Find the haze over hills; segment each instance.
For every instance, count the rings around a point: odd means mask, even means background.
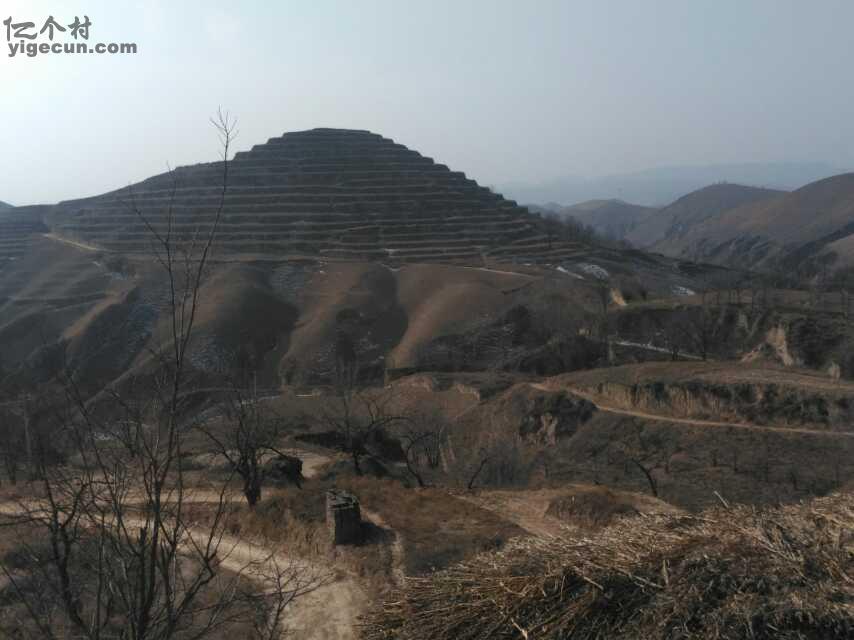
[[[531,209],[542,213],[569,216],[581,223],[592,228],[598,233],[617,240],[624,240],[639,248],[650,248],[667,238],[681,236],[701,222],[741,205],[779,196],[786,192],[728,183],[720,183],[707,186],[685,195],[669,205],[661,208],[648,207],[627,203],[620,200],[595,200],[564,207],[551,203],[544,206],[531,206]]]
[[[822,258],[831,254],[837,254],[833,267],[846,267],[854,263],[854,173],[847,173],[814,182],[792,192],[744,204],[698,222],[679,235],[674,235],[656,244],[655,248],[667,254],[684,256],[696,254],[705,259],[726,264],[756,267],[778,265],[787,261],[792,266]]]
[[[199,259],[181,255],[210,228],[220,205],[221,163],[187,166],[114,192],[56,205],[17,207],[0,214],[0,382],[63,402],[68,371],[85,415],[106,414],[84,425],[141,424],[140,404],[123,403],[153,385],[154,408],[173,361],[162,356],[186,317],[178,300],[192,300],[192,338],[179,353],[189,392],[174,395],[182,422],[228,433],[236,427],[225,403],[237,376],[251,371],[252,396],[246,402],[258,416],[282,416],[274,459],[264,464],[256,499],[293,506],[284,522],[280,509],[229,506],[229,531],[251,535],[253,548],[285,548],[307,566],[326,567],[341,562],[326,490],[348,488],[364,508],[357,513],[362,549],[354,577],[331,577],[329,587],[358,603],[362,588],[382,599],[400,574],[435,579],[437,570],[532,537],[558,535],[642,514],[655,518],[710,507],[723,499],[762,505],[801,500],[853,481],[852,455],[839,444],[852,441],[854,385],[834,378],[854,376],[847,324],[835,306],[812,313],[796,290],[743,299],[742,271],[657,255],[600,239],[573,225],[546,220],[418,153],[366,131],[325,129],[285,134],[234,158],[216,240],[196,291],[180,290],[180,281]],[[679,239],[746,207],[784,202],[794,194],[720,183],[694,192],[659,210],[614,200],[593,201],[560,210],[611,235],[636,233],[655,218],[665,239]],[[201,436],[184,447],[190,487],[212,494],[213,481],[231,482],[230,457]],[[338,636],[328,617],[324,595],[288,604],[289,611],[312,616],[310,639]],[[817,206],[854,190],[854,175],[802,200]],[[51,435],[57,411],[51,410],[17,424]],[[407,446],[411,437],[435,438],[438,447],[412,457]],[[123,438],[94,428],[80,450]],[[290,460],[302,472],[290,479],[266,473]],[[361,540],[367,521],[395,536]],[[165,255],[179,257],[178,277],[164,271]],[[156,239],[167,235],[175,244],[155,255]],[[719,287],[717,296],[696,295],[709,280]],[[345,613],[355,621],[368,605],[352,604]],[[367,420],[356,444],[345,434]],[[625,588],[625,574],[619,566],[612,585]],[[656,561],[647,575],[657,580],[662,568]],[[128,461],[140,450],[131,437]],[[136,424],[112,416],[135,415]]]
[[[624,201],[646,206],[663,207],[686,194],[714,183],[729,182],[773,189],[792,190],[817,180],[840,173],[844,169],[825,163],[793,163],[761,163],[723,164],[653,168],[637,172],[590,178],[570,176],[538,184],[522,183],[509,183],[502,186],[502,192],[522,203],[544,203],[553,202],[564,206],[589,200],[617,198]]]
[[[565,207],[558,207],[552,204],[542,209],[549,210],[563,217],[569,217],[584,225],[592,228],[598,233],[609,238],[621,240],[636,226],[638,222],[657,210],[653,208],[633,204],[615,199],[608,200],[592,200]]]
[[[850,75],[854,2],[655,2],[540,1],[110,2],[6,1],[7,62],[0,62],[4,154],[0,158],[0,215],[0,640],[240,640],[854,640],[854,93]]]
[[[784,270],[801,269],[806,275],[830,265],[832,271],[854,265],[854,172],[822,179],[790,192],[728,183],[713,184],[684,195],[669,205],[658,209],[645,208],[616,201],[591,201],[568,207],[549,206],[535,209],[562,214],[575,212],[573,217],[597,230],[637,247],[680,259],[709,261],[735,268]]]
[[[652,247],[659,243],[668,239],[682,236],[701,222],[741,205],[765,200],[783,195],[782,191],[747,186],[736,184],[723,183],[707,186],[683,196],[671,204],[646,216],[626,234],[625,239],[639,247]]]

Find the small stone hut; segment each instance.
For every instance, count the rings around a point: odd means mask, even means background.
[[[327,524],[333,544],[338,545],[361,543],[362,537],[361,517],[359,501],[353,494],[337,489],[332,489],[326,493],[326,518]]]

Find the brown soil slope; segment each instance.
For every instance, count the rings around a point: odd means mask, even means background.
[[[699,420],[710,419],[738,424],[759,425],[850,432],[854,408],[854,384],[833,380],[818,374],[764,365],[700,362],[667,363],[659,362],[566,374],[548,380],[543,386],[549,389],[573,390],[609,406],[628,411],[635,410],[649,414]]]
[[[695,226],[681,237],[668,240],[655,248],[671,255],[691,255],[696,252],[703,257],[718,262],[752,266],[771,263],[781,258],[799,262],[821,254],[832,248],[843,249],[840,264],[849,264],[854,258],[848,251],[854,220],[854,174],[844,174],[812,183],[781,197],[763,200],[732,209]]]
[[[734,208],[748,204],[765,201],[783,195],[784,192],[734,184],[714,184],[685,195],[661,210],[646,215],[627,236],[628,240],[637,246],[648,247],[667,253],[668,243],[688,232],[703,221],[712,219]]]

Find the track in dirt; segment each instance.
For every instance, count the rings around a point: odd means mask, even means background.
[[[456,496],[485,510],[491,511],[503,518],[512,522],[534,536],[549,538],[566,536],[574,528],[546,514],[551,500],[566,492],[562,490],[543,490],[519,492],[495,490],[497,491],[481,491],[474,495],[462,495]]]
[[[837,432],[783,427],[766,426],[748,423],[739,423],[682,418],[619,408],[604,404],[599,397],[570,386],[563,385],[558,388],[566,391],[591,402],[600,410],[605,412],[648,420],[703,427],[716,428],[731,428],[805,435],[821,437],[853,438],[854,433]],[[542,383],[529,383],[531,387],[538,390],[551,392],[559,389]]]
[[[220,539],[218,556],[222,567],[229,571],[242,574],[255,582],[264,590],[274,586],[271,577],[276,571],[290,567],[296,569],[301,576],[297,584],[290,586],[298,594],[285,610],[282,638],[298,638],[308,640],[355,640],[358,636],[358,619],[368,605],[368,597],[354,577],[335,573],[326,565],[291,556],[265,543],[240,539],[224,534]],[[187,490],[184,499],[187,503],[218,504],[223,497],[217,492],[209,490]],[[0,503],[0,515],[11,517],[26,515],[27,511],[35,506],[14,502]],[[324,463],[330,461],[319,454],[311,453],[311,464],[304,467],[306,478],[315,475]],[[204,530],[190,527],[187,532],[189,537],[203,540],[208,536]],[[240,495],[224,496],[228,500],[243,500]],[[128,522],[129,527],[138,524],[145,527],[143,520]],[[127,504],[132,505],[135,501],[131,496]]]

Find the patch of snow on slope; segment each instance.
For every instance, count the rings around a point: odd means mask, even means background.
[[[581,263],[577,265],[584,273],[592,276],[600,280],[607,280],[610,276],[609,272],[600,266],[590,263]]]

